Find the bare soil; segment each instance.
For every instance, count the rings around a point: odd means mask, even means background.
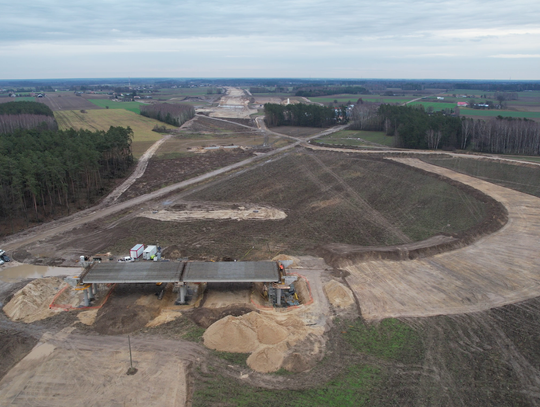
[[[36,338],[25,334],[14,329],[4,329],[0,328],[0,355],[3,355],[0,359],[0,381],[9,370],[29,353],[38,341]]]
[[[159,159],[153,158],[149,162],[145,172],[118,200],[122,202],[172,184],[185,180],[248,158],[253,156],[252,152],[241,150],[243,149],[233,149],[229,150],[223,150],[209,151],[204,154],[187,154],[178,158],[164,159]]]
[[[42,98],[36,98],[36,101],[43,103],[50,107],[53,111],[70,110],[81,110],[102,109],[102,108],[89,101],[85,98],[81,96],[71,95],[61,94],[63,95],[55,94],[48,94]]]
[[[311,136],[319,133],[325,129],[317,127],[313,128],[311,127],[289,126],[277,126],[275,127],[271,127],[270,130],[277,133],[288,135],[294,137],[298,137],[303,138]]]

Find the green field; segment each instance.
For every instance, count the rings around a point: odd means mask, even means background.
[[[428,107],[432,107],[434,111],[438,111],[446,109],[453,109],[456,107],[456,103],[433,102],[422,102],[418,101],[420,102],[414,102],[408,105],[422,105],[427,111]]]
[[[394,143],[394,137],[386,136],[384,132],[376,131],[343,130],[323,137],[316,140],[316,142],[320,142],[328,144],[339,144],[357,146],[366,145],[366,142],[378,144],[384,146],[392,147]]]
[[[484,160],[464,158],[425,158],[422,160],[427,162],[469,175],[521,192],[540,197],[540,166],[536,167]],[[538,160],[540,157],[529,157]],[[518,159],[523,159],[519,156]]]
[[[475,116],[494,117],[498,116],[518,118],[540,118],[540,112],[523,112],[515,111],[493,110],[485,110],[464,108],[460,108],[460,115],[465,116]]]
[[[134,137],[132,147],[134,156],[138,158],[156,141],[160,139],[162,135],[152,131],[154,125],[164,126],[173,130],[174,127],[164,123],[148,118],[127,110],[119,109],[97,109],[95,110],[88,110],[85,114],[77,110],[67,111],[59,111],[53,112],[61,130],[73,128],[78,129],[101,130],[106,131],[111,126],[131,127],[134,132]]]
[[[141,103],[137,102],[117,102],[107,99],[87,99],[92,103],[105,109],[108,105],[109,109],[124,109],[135,113],[140,114],[140,109]]]

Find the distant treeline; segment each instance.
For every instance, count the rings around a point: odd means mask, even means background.
[[[469,147],[476,151],[492,153],[540,155],[540,123],[525,119],[505,118],[500,116],[487,120],[463,118],[438,112],[430,114],[424,111],[421,106],[399,106],[384,104],[379,106],[372,104],[359,104],[353,109],[350,128],[362,130],[383,131],[388,135],[395,137],[395,147],[418,149],[465,149]]]
[[[45,219],[59,212],[69,212],[74,207],[83,207],[102,195],[109,179],[120,177],[124,175],[133,162],[131,147],[133,133],[130,128],[112,127],[107,131],[72,130],[60,131],[48,131],[20,129],[11,133],[0,135],[0,216],[5,220],[10,219],[23,218],[27,221]]]
[[[27,101],[23,101],[19,102],[15,101],[0,104],[0,134],[5,133],[9,133],[21,128],[28,129],[39,128],[45,130],[57,130],[58,126],[51,109],[46,105],[42,103]]]
[[[264,105],[265,113],[265,120],[268,126],[280,126],[284,125],[295,126],[318,127],[331,126],[334,122],[335,112],[332,108],[311,104],[294,104],[284,105],[268,103]]]
[[[141,115],[161,121],[174,126],[180,126],[195,116],[195,111],[193,106],[181,104],[175,104],[161,103],[163,104],[141,105],[140,108]]]
[[[301,88],[296,91],[295,96],[308,97],[313,97],[326,96],[340,94],[369,94],[370,92],[365,88],[361,86],[352,86],[330,87],[324,86],[326,87],[307,87]]]

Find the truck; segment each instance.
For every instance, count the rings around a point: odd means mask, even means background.
[[[144,249],[144,245],[142,244],[136,244],[130,251],[130,257],[133,259],[138,259],[143,253]]]
[[[153,259],[157,252],[157,246],[153,245],[150,245],[146,247],[146,248],[143,252],[143,259],[146,260],[153,260]]]

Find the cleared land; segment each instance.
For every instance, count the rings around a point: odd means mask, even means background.
[[[65,130],[71,128],[80,129],[101,130],[106,131],[111,126],[131,127],[134,132],[134,137],[132,147],[134,156],[138,158],[157,140],[161,139],[162,135],[152,131],[155,125],[162,126],[171,129],[176,128],[166,124],[134,113],[123,109],[100,109],[98,110],[88,110],[85,114],[78,111],[55,111],[55,117],[61,130]]]
[[[478,311],[535,297],[540,287],[536,275],[540,265],[540,260],[537,255],[537,234],[540,229],[540,199],[413,159],[393,159],[415,167],[451,178],[482,191],[503,204],[508,212],[509,222],[500,230],[487,236],[470,246],[428,258],[397,262],[391,261],[369,261],[356,263],[344,260],[338,265],[351,273],[347,280],[359,299],[365,319],[378,319],[401,316],[421,316]]]
[[[394,143],[394,137],[386,136],[384,132],[376,131],[343,130],[317,139],[311,142],[318,142],[326,144],[361,146],[393,147]]]
[[[423,158],[422,160],[427,162],[478,178],[513,190],[540,197],[540,166],[523,164],[519,165],[485,159],[471,159],[460,157],[447,157],[445,158]],[[521,160],[527,157],[514,157]],[[500,157],[505,158],[505,156]]]
[[[86,110],[99,109],[100,107],[92,103],[83,97],[82,96],[78,96],[72,93],[65,93],[61,94],[48,94],[42,98],[35,98],[36,101],[43,103],[50,107],[54,112],[60,111],[73,110]]]

